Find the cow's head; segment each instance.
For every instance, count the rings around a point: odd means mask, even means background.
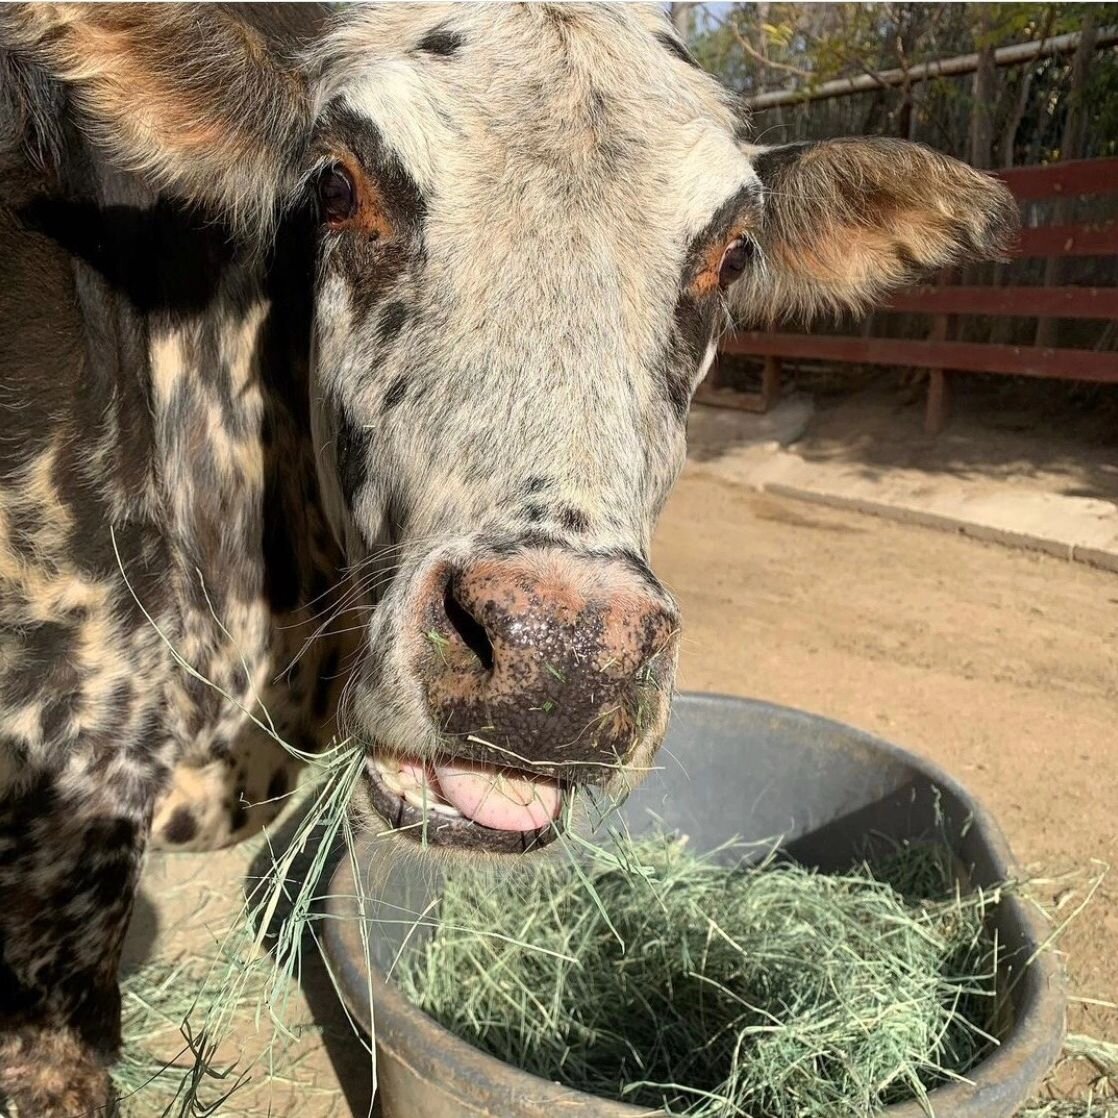
[[[347,706],[350,725],[371,746],[369,797],[375,816],[436,843],[515,852],[541,842],[566,790],[588,783],[620,788],[649,766],[665,728],[680,624],[674,603],[646,566],[653,526],[684,459],[684,428],[692,391],[709,365],[731,301],[748,320],[862,305],[923,269],[997,252],[1012,219],[1008,195],[991,180],[924,148],[889,140],[854,140],[766,149],[749,146],[728,94],[691,62],[659,10],[619,6],[454,5],[350,9],[309,51],[287,61],[237,17],[209,11],[34,7],[21,35],[70,87],[95,139],[167,189],[226,213],[259,240],[286,206],[313,203],[317,219],[312,380],[314,430],[329,515],[372,611]]]

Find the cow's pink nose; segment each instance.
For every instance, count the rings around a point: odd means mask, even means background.
[[[676,656],[678,618],[673,602],[639,564],[554,550],[532,549],[510,557],[488,557],[460,567],[444,566],[426,582],[421,607],[425,646],[419,667],[433,721],[450,738],[456,755],[579,781],[604,781],[640,745],[662,732]]]

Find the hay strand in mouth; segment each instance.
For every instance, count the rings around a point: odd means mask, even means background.
[[[175,965],[147,966],[123,986],[126,1045],[113,1075],[126,1114],[158,1115],[162,1118],[194,1118],[241,1113],[240,1092],[254,1078],[281,1079],[285,1064],[290,1071],[289,1044],[299,1039],[292,1029],[293,996],[300,982],[304,950],[320,948],[316,926],[321,917],[318,907],[337,852],[351,849],[349,803],[365,764],[365,749],[343,740],[319,756],[308,758],[311,775],[305,810],[284,850],[275,850],[266,836],[263,848],[272,865],[250,888],[243,904],[208,964],[195,958]],[[175,1055],[169,1060],[155,1059],[144,1045],[131,1040],[142,1020],[150,1031],[180,1034]],[[369,1055],[372,1083],[376,1082],[375,1047],[351,1019],[352,1030]],[[246,1027],[265,1040],[251,1060],[243,1057]],[[177,1043],[167,1038],[163,1050]],[[368,940],[363,941],[368,961]]]
[[[302,953],[309,939],[317,946],[315,927],[322,883],[348,826],[348,807],[366,760],[364,748],[344,740],[311,761],[313,785],[305,813],[285,850],[277,851],[268,844],[272,864],[268,872],[249,891],[241,911],[221,949],[220,960],[205,977],[194,1007],[183,1020],[182,1032],[191,1056],[175,1109],[167,1112],[180,1118],[213,1113],[247,1080],[256,1065],[275,1066],[285,1043],[295,1039],[290,1030],[291,998],[300,978]],[[254,1007],[256,1028],[271,1036],[254,1065],[220,1064],[219,1051],[245,1016],[242,1010],[248,1003]],[[373,1061],[375,1082],[375,1049],[353,1026]]]

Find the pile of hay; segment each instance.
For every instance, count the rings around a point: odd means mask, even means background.
[[[924,1096],[934,1084],[965,1074],[992,1044],[985,1028],[993,1013],[997,951],[985,928],[998,893],[959,895],[942,848],[907,847],[889,864],[832,877],[769,857],[725,866],[727,848],[703,858],[671,838],[630,843],[499,882],[467,872],[456,874],[443,897],[438,929],[423,949],[403,961],[396,979],[407,997],[457,1035],[502,1060],[580,1090],[679,1115],[766,1118],[860,1118],[895,1100]]]

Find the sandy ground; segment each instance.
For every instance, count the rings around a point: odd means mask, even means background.
[[[935,759],[973,790],[998,817],[1020,859],[1042,875],[1084,867],[1094,859],[1118,863],[1118,744],[1114,727],[1118,692],[1118,578],[1102,571],[919,528],[757,495],[715,476],[708,461],[690,464],[664,517],[654,552],[657,569],[679,597],[685,621],[681,686],[748,695],[806,708],[866,728]],[[239,905],[254,851],[242,848],[216,856],[175,856],[152,859],[130,947],[130,960],[209,951]],[[242,1104],[244,1113],[324,1117],[366,1113],[368,1093],[366,1062],[327,996],[316,997],[313,1010],[296,1006],[299,1063],[290,1078]],[[1064,939],[1074,993],[1118,1001],[1118,877],[1112,877]],[[1073,1008],[1072,1029],[1118,1041],[1118,1011],[1081,1004]],[[173,1034],[153,1045],[173,1055]],[[251,1020],[241,1035],[253,1047]]]

